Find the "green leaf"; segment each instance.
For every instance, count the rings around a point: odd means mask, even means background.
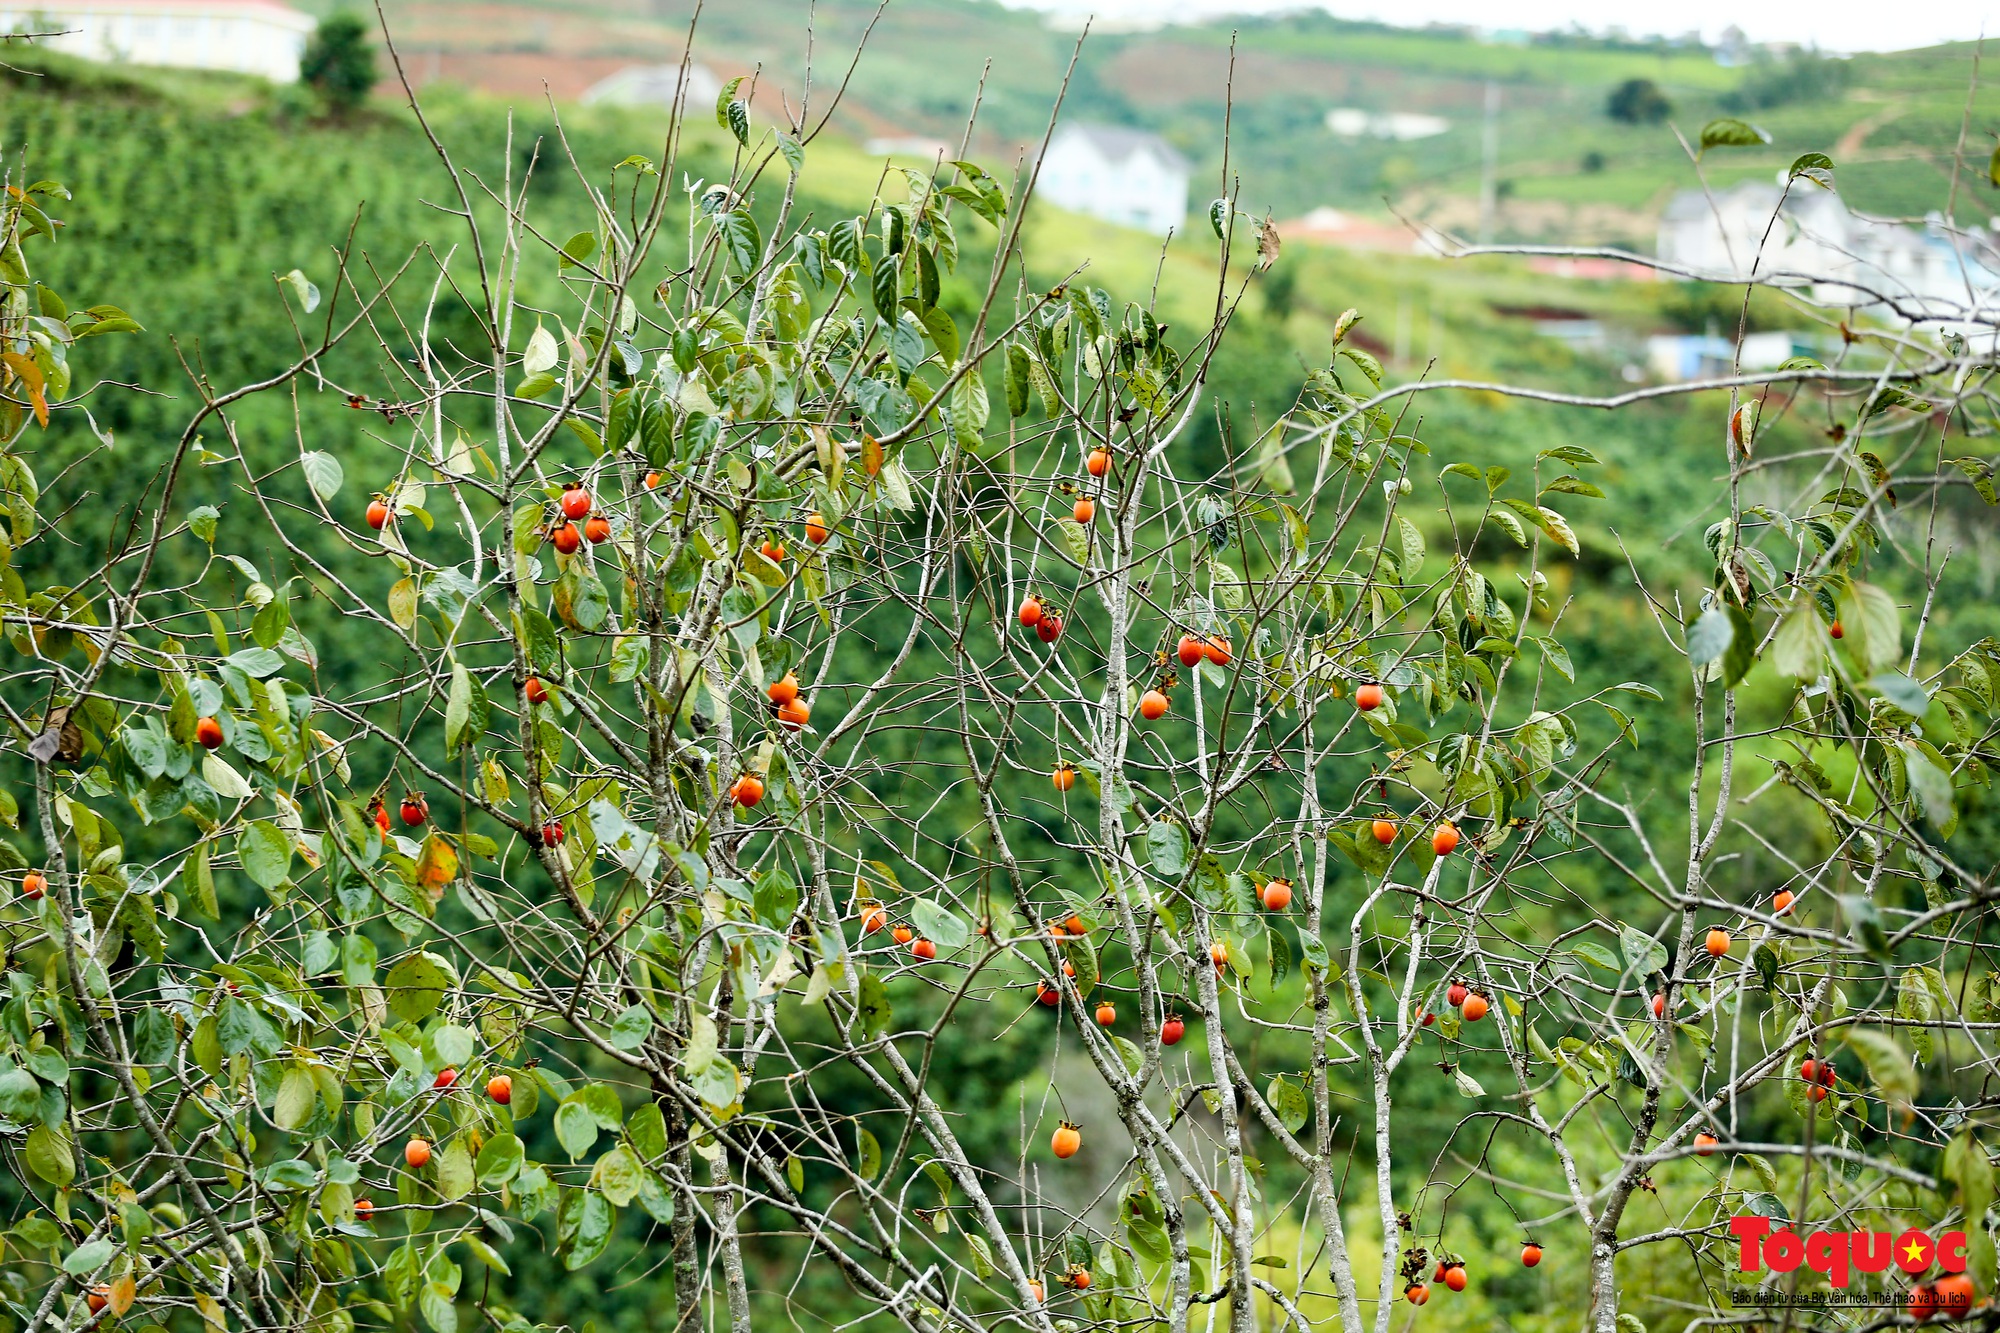
[[[445,716],[445,740],[448,753],[457,754],[469,748],[483,736],[490,719],[490,703],[483,688],[462,663],[454,662],[452,669]]]
[[[590,1150],[599,1133],[597,1120],[573,1093],[558,1106],[554,1119],[554,1127],[558,1141],[573,1161],[579,1160]]]
[[[405,957],[392,966],[385,979],[390,1013],[404,1022],[420,1023],[438,1009],[447,990],[457,983],[456,973],[445,959],[429,951],[420,951]]]
[[[487,1140],[480,1150],[475,1163],[475,1177],[479,1185],[486,1187],[498,1186],[513,1180],[519,1173],[524,1163],[524,1151],[520,1139],[510,1132],[503,1132]]]
[[[71,1148],[66,1139],[46,1125],[37,1125],[29,1132],[25,1146],[25,1154],[30,1168],[37,1177],[59,1188],[67,1187],[75,1175],[75,1164]]]
[[[858,1163],[857,1173],[865,1181],[872,1181],[880,1171],[882,1160],[880,1146],[875,1136],[864,1127],[857,1127]]]
[[[288,882],[292,850],[290,837],[273,822],[255,819],[246,825],[237,838],[237,852],[243,871],[257,884],[268,891]]]
[[[290,287],[305,313],[310,314],[316,310],[321,300],[321,292],[297,267],[277,279],[281,284]]]
[[[1635,974],[1640,977],[1665,970],[1668,960],[1668,950],[1659,941],[1629,925],[1620,924],[1620,949],[1627,963]]]
[[[1867,683],[1868,687],[1874,689],[1895,707],[1917,719],[1921,719],[1929,708],[1930,698],[1921,685],[1900,672],[1886,672],[1872,677]]]
[[[586,263],[595,255],[598,247],[598,237],[594,231],[583,231],[575,234],[562,244],[558,256],[559,268],[566,269]]]
[[[911,920],[919,935],[933,942],[941,949],[955,949],[963,946],[970,938],[969,928],[957,914],[927,899],[917,898],[910,903]]]
[[[454,1137],[439,1156],[436,1175],[436,1184],[440,1196],[448,1202],[462,1198],[471,1192],[474,1184],[474,1166],[466,1138],[461,1135]]]
[[[1968,1128],[1960,1132],[1947,1147],[1943,1159],[1943,1177],[1956,1185],[1965,1217],[1969,1219],[1981,1219],[1994,1198],[1994,1176],[1992,1166],[1985,1151],[1971,1136]]]
[[[1769,658],[1772,668],[1781,675],[1800,680],[1810,680],[1820,675],[1825,659],[1825,649],[1828,639],[1811,599],[1802,598],[1780,624],[1772,642]]]
[[[1849,583],[1840,600],[1840,611],[1846,644],[1850,653],[1870,671],[1879,671],[1894,664],[1901,656],[1900,615],[1893,596],[1880,586],[1856,580]]]
[[[1687,648],[1690,664],[1698,669],[1720,659],[1728,650],[1735,638],[1735,626],[1727,613],[1721,606],[1712,606],[1702,614],[1688,631]]]
[[[1918,1091],[1918,1081],[1911,1059],[1894,1037],[1873,1029],[1855,1027],[1847,1029],[1843,1036],[1847,1045],[1859,1055],[1877,1089],[1892,1109],[1907,1112]]]
[[[82,1278],[92,1273],[111,1260],[117,1250],[114,1242],[108,1238],[100,1238],[77,1247],[65,1256],[62,1265],[65,1272],[75,1277]]]
[[[1759,146],[1770,142],[1770,136],[1762,130],[1742,120],[1731,118],[1719,118],[1706,123],[1700,132],[1699,149],[1705,151],[1712,147],[1742,147]]]
[[[652,1032],[653,1022],[650,1012],[643,1004],[635,1004],[626,1008],[615,1018],[607,1035],[611,1046],[621,1050],[634,1050],[643,1045]]]
[[[1794,181],[1802,177],[1828,190],[1834,189],[1834,162],[1824,153],[1810,152],[1796,158],[1787,172],[1787,181]]]
[[[301,458],[302,469],[311,488],[316,496],[323,501],[330,501],[341,491],[344,481],[344,473],[338,460],[330,453],[322,451],[306,451]]]
[[[1187,831],[1178,823],[1169,819],[1156,819],[1147,827],[1145,840],[1149,858],[1154,869],[1164,878],[1179,879],[1188,869],[1189,843]]]
[[[871,972],[863,975],[860,982],[859,1011],[864,1035],[871,1040],[878,1039],[887,1032],[892,1020],[892,1012],[885,988],[880,978]]]

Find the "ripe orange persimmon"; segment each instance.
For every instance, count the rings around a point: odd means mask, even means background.
[[[787,549],[783,544],[775,539],[767,539],[760,545],[760,552],[773,563],[782,564],[788,554]]]
[[[1393,820],[1379,819],[1372,822],[1372,834],[1381,845],[1389,845],[1395,841],[1398,830],[1397,825]]]
[[[1095,1011],[1095,1020],[1101,1027],[1112,1027],[1116,1021],[1116,1006],[1107,1000],[1098,1004]]]
[[[434,1080],[434,1088],[442,1090],[450,1088],[455,1085],[457,1075],[455,1069],[451,1067],[445,1067],[439,1071]]]
[[[1286,911],[1293,896],[1292,884],[1286,879],[1273,879],[1264,886],[1261,895],[1262,906],[1268,911],[1277,912]]]
[[[559,502],[561,510],[565,517],[572,520],[581,519],[590,513],[593,507],[591,494],[579,484],[572,483],[562,494]]]
[[[1834,620],[1829,627],[1829,634],[1832,639],[1839,640],[1844,638],[1844,628],[1842,624],[1839,620]]]
[[[731,799],[738,805],[746,808],[753,807],[761,802],[765,794],[765,783],[756,774],[746,773],[740,776],[731,787]]]
[[[897,923],[892,929],[892,939],[899,945],[906,945],[912,942],[915,937],[914,929],[906,923]]]
[[[511,1076],[504,1074],[498,1074],[489,1079],[486,1085],[486,1093],[492,1101],[501,1105],[511,1104],[512,1084]]]
[[[1031,594],[1024,598],[1018,611],[1019,623],[1025,627],[1034,627],[1043,619],[1043,606],[1038,598]]]
[[[211,751],[220,748],[224,742],[223,730],[217,718],[209,715],[198,720],[195,733],[198,744]]]
[[[1439,824],[1433,832],[1431,838],[1431,843],[1434,853],[1439,856],[1448,855],[1460,843],[1461,837],[1455,825],[1448,820]]]
[[[1933,1285],[1934,1299],[1939,1310],[1948,1318],[1955,1321],[1964,1317],[1969,1311],[1976,1296],[1976,1287],[1972,1279],[1963,1273],[1954,1273],[1940,1278]]]
[[[420,1137],[412,1137],[406,1144],[404,1155],[406,1163],[411,1169],[421,1169],[430,1161],[432,1153],[430,1142]]]
[[[372,1199],[363,1197],[354,1201],[354,1212],[357,1221],[365,1223],[372,1219],[374,1208]]]
[[[1088,497],[1080,497],[1075,502],[1073,508],[1073,519],[1080,524],[1090,524],[1094,517],[1095,507],[1094,502]]]
[[[391,511],[383,498],[378,495],[368,505],[365,512],[365,520],[371,529],[379,531],[385,527],[391,515]]]
[[[1177,655],[1183,666],[1192,668],[1205,658],[1205,648],[1201,639],[1191,634],[1185,634],[1178,640]]]
[[[1209,661],[1218,666],[1228,666],[1233,659],[1230,642],[1226,636],[1216,635],[1208,638],[1204,645],[1204,654]]]
[[[647,490],[656,489],[662,480],[662,474],[657,471],[651,471],[645,476],[643,484]]]
[[[1719,958],[1729,953],[1732,942],[1730,933],[1718,927],[1710,930],[1707,934],[1705,944],[1706,950],[1711,957]]]
[[[1060,1003],[1061,996],[1060,989],[1051,981],[1045,979],[1037,980],[1036,993],[1036,1001],[1044,1006],[1053,1007]]]
[[[1218,940],[1211,944],[1209,952],[1213,964],[1219,973],[1228,966],[1230,954],[1228,947],[1225,942]]]
[[[1167,696],[1158,689],[1146,691],[1140,700],[1139,711],[1142,717],[1150,721],[1157,720],[1167,714],[1170,706]]]
[[[97,1314],[104,1310],[110,1302],[111,1294],[111,1287],[107,1284],[98,1284],[93,1286],[87,1294],[86,1299],[88,1307],[92,1314]]]
[[[583,529],[583,534],[586,540],[593,544],[601,544],[611,538],[612,530],[608,519],[600,514],[593,514],[586,522]]]
[[[781,679],[767,686],[767,695],[773,703],[781,705],[786,704],[798,698],[800,691],[800,686],[795,673],[788,671]]]
[[[551,539],[557,551],[565,555],[574,554],[580,547],[582,539],[578,529],[572,523],[564,522],[554,529]]]
[[[1074,1290],[1079,1291],[1087,1290],[1091,1286],[1092,1276],[1088,1269],[1080,1265],[1072,1265],[1064,1279],[1065,1284]]]
[[[1719,1142],[1715,1135],[1705,1132],[1700,1132],[1694,1137],[1693,1144],[1698,1156],[1707,1157],[1712,1156]]]
[[[29,871],[23,876],[22,889],[24,896],[32,900],[39,900],[45,895],[47,882],[44,873],[37,871]]]
[[[546,686],[538,677],[530,677],[524,687],[524,695],[529,704],[541,704],[547,701],[548,696]]]
[[[1109,452],[1101,448],[1091,450],[1086,460],[1086,469],[1090,476],[1101,478],[1106,475],[1109,470],[1111,459]]]
[[[831,534],[823,514],[816,512],[807,515],[804,526],[805,537],[811,544],[820,545],[827,542]]]
[[[1177,1014],[1169,1014],[1161,1027],[1161,1041],[1163,1046],[1173,1046],[1181,1041],[1185,1032],[1185,1021]]]
[[[1068,764],[1060,764],[1052,771],[1052,783],[1059,792],[1066,792],[1072,789],[1076,778],[1076,771],[1074,767]]]
[[[1793,893],[1788,890],[1779,890],[1773,898],[1773,910],[1775,915],[1787,915],[1795,900]]]
[[[1837,1073],[1832,1060],[1816,1061],[1808,1057],[1801,1065],[1800,1074],[1801,1079],[1809,1083],[1816,1083],[1826,1087],[1833,1087],[1837,1081]]]
[[[416,827],[426,822],[428,815],[427,799],[420,793],[411,792],[405,794],[399,808],[400,817],[405,826]]]
[[[777,713],[779,721],[787,730],[796,731],[802,728],[808,723],[810,715],[810,704],[801,696],[779,706]]]
[[[1035,626],[1037,636],[1043,643],[1052,644],[1057,641],[1063,631],[1063,621],[1059,614],[1045,611]]]
[[[1460,1264],[1453,1264],[1444,1271],[1444,1282],[1447,1287],[1454,1292],[1463,1292],[1467,1284],[1467,1277],[1464,1266]]]
[[[911,943],[911,954],[920,961],[929,961],[936,958],[936,946],[932,941],[922,938],[918,938]]]
[[[1380,707],[1386,699],[1382,685],[1369,683],[1358,687],[1355,693],[1355,705],[1360,711],[1367,712]]]
[[[1064,1120],[1052,1134],[1051,1147],[1054,1155],[1061,1159],[1071,1158],[1080,1150],[1081,1137],[1079,1128],[1070,1122]]]
[[[1489,1011],[1490,1005],[1486,997],[1477,993],[1468,996],[1462,1008],[1463,1018],[1469,1022],[1475,1022],[1484,1018]]]
[[[1461,981],[1454,981],[1447,989],[1446,997],[1448,1004],[1455,1008],[1463,1006],[1469,994],[1468,988]]]
[[[1405,1294],[1406,1298],[1411,1304],[1421,1306],[1429,1300],[1429,1288],[1423,1283],[1414,1283],[1406,1289]]]
[[[860,918],[865,933],[877,933],[889,925],[888,913],[880,904],[871,902],[861,905]]]
[[[1540,1246],[1531,1242],[1524,1245],[1521,1256],[1521,1261],[1524,1267],[1533,1267],[1538,1266],[1542,1258],[1542,1250]]]
[[[1039,1304],[1045,1300],[1045,1295],[1042,1283],[1038,1280],[1030,1280],[1029,1285],[1033,1301]]]
[[[1068,933],[1075,936],[1082,936],[1088,933],[1088,929],[1078,913],[1072,911],[1064,920],[1062,924]]]

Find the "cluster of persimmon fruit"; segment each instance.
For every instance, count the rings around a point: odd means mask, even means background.
[[[936,959],[936,946],[934,942],[919,935],[911,925],[901,922],[892,922],[887,909],[877,902],[871,900],[862,902],[859,911],[861,924],[865,934],[876,934],[887,929],[898,946],[907,947],[913,957],[921,963]]]
[[[1463,980],[1454,979],[1447,988],[1446,997],[1448,1004],[1459,1011],[1462,1021],[1475,1022],[1482,1020],[1490,1011],[1490,1001],[1487,996],[1468,987]],[[1428,1027],[1434,1024],[1437,1015],[1426,1011],[1422,1016],[1422,1026]]]

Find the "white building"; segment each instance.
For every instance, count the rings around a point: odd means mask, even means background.
[[[580,100],[586,104],[673,107],[680,89],[681,68],[679,64],[635,65],[623,68],[601,80],[581,94]],[[688,68],[685,110],[704,111],[712,107],[722,88],[721,80],[706,65],[691,63]]]
[[[0,32],[60,33],[37,43],[57,51],[89,59],[152,65],[227,70],[285,82],[297,81],[301,57],[317,20],[273,0],[41,0],[31,5],[0,0]]]
[[[1801,180],[1786,195],[1779,186],[1750,181],[1716,193],[1713,205],[1701,191],[1684,191],[1673,198],[1659,223],[1657,257],[1710,282],[1743,282],[1754,274],[1793,288],[1820,305],[1858,307],[1889,318],[1950,326],[1980,309],[1990,319],[2000,287],[2000,260],[1992,232],[1953,232],[1934,216],[1924,229],[1854,214],[1835,193]]]
[[[1330,110],[1326,118],[1327,127],[1337,136],[1351,139],[1365,137],[1403,141],[1419,140],[1444,134],[1450,129],[1450,122],[1445,118],[1429,114],[1408,112],[1373,112],[1358,108],[1343,107]]]
[[[1188,212],[1190,168],[1185,159],[1160,137],[1146,132],[1114,127],[1077,125],[1058,130],[1041,163],[1037,189],[1048,201],[1069,209],[1161,235],[1180,228]]]

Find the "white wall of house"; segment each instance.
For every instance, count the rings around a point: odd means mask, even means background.
[[[1136,131],[1101,127],[1073,126],[1059,130],[1042,161],[1037,188],[1044,198],[1062,207],[1161,235],[1179,228],[1187,217],[1190,169],[1180,155],[1157,136]]]
[[[1951,234],[1935,219],[1923,229],[1853,214],[1837,194],[1800,180],[1786,196],[1777,185],[1750,181],[1716,193],[1713,203],[1699,190],[1676,195],[1662,217],[1657,236],[1657,257],[1708,281],[1741,282],[1754,274],[1792,285],[1821,305],[1859,307],[1902,321],[1949,325],[1975,305],[1991,303],[2000,279],[2000,258],[1991,235]]]
[[[267,0],[50,0],[30,6],[0,3],[0,32],[62,32],[39,43],[58,51],[90,59],[151,65],[227,70],[289,83],[298,79],[300,58],[316,22],[311,16]]]

